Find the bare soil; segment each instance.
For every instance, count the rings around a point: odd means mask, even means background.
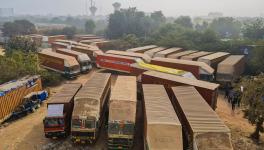
[[[218,102],[216,111],[219,116],[231,130],[232,142],[233,146],[235,150],[264,150],[264,137],[263,133],[261,136],[261,140],[259,144],[257,144],[250,139],[250,134],[254,132],[255,128],[255,127],[248,122],[248,120],[243,117],[243,111],[237,107],[234,112],[233,112],[231,108],[231,103],[230,105],[221,93],[218,98]]]
[[[45,138],[44,135],[42,121],[46,113],[46,104],[44,103],[37,111],[23,118],[8,124],[1,126],[0,131],[0,150],[30,150],[41,149],[46,150],[55,149],[53,150],[75,149],[79,150],[86,149],[91,149],[102,150],[106,149],[106,129],[104,126],[99,139],[95,146],[80,146],[72,144],[69,138],[65,139],[57,140],[53,140]],[[218,106],[216,111],[220,117],[231,130],[232,134],[232,140],[233,146],[235,150],[264,150],[264,146],[263,142],[258,145],[253,142],[249,137],[250,133],[254,132],[254,126],[250,125],[247,120],[243,118],[243,113],[241,110],[237,109],[234,113],[231,111],[231,107],[223,97],[220,93],[218,101]],[[136,138],[134,149],[142,149],[142,141],[143,127],[142,123],[139,123],[136,129],[137,133]],[[92,73],[80,76],[78,79],[71,81],[66,82],[84,83],[89,79]],[[50,88],[51,93],[53,94],[59,91],[62,87],[62,85],[56,87]],[[114,86],[116,78],[116,75],[113,75],[112,80],[112,86]],[[143,117],[141,108],[138,114]],[[141,122],[143,118],[138,118],[139,122]],[[264,138],[263,134],[261,138],[264,142]],[[95,70],[91,71],[94,72]]]

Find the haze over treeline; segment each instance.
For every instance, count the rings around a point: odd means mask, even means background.
[[[204,16],[211,12],[222,12],[226,16],[246,16],[253,17],[257,16],[264,15],[264,10],[263,8],[264,4],[264,0],[183,0],[185,1],[179,0],[94,0],[95,4],[98,9],[97,15],[105,15],[110,14],[113,10],[112,3],[116,2],[120,2],[123,8],[136,7],[140,10],[147,12],[152,12],[156,10],[161,10],[167,16],[178,16],[182,15],[199,16]],[[48,14],[61,15],[85,15],[85,0],[0,0],[0,8],[14,8],[16,14],[46,15]],[[87,0],[89,5],[89,0]]]

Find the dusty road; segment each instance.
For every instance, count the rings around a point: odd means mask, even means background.
[[[34,113],[21,119],[11,123],[4,127],[0,127],[0,150],[27,150],[52,149],[57,150],[72,149],[92,149],[101,150],[106,149],[106,129],[102,130],[100,138],[95,146],[91,147],[85,147],[73,145],[72,144],[69,138],[65,140],[52,140],[44,138],[42,120],[46,113],[46,104],[44,104]],[[235,114],[231,114],[231,109],[229,104],[224,99],[222,95],[219,95],[217,112],[221,118],[231,130],[232,134],[232,141],[235,149],[244,150],[264,150],[264,144],[257,146],[248,138],[250,133],[254,132],[254,127],[250,124],[244,119],[240,110],[236,110]],[[136,145],[135,150],[142,149],[142,128],[143,124],[140,123],[137,129],[136,141]],[[90,72],[89,74],[80,76],[79,78],[73,81],[66,81],[71,82],[84,83],[90,78],[91,74]],[[60,90],[62,86],[51,88],[51,92],[55,93]],[[116,75],[113,75],[112,80],[112,87],[115,85]],[[264,142],[264,137],[262,134],[262,139]],[[141,115],[142,113],[140,110],[139,112]],[[140,120],[143,118],[137,118]]]

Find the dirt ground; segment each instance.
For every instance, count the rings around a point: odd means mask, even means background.
[[[231,106],[227,101],[221,93],[218,98],[218,102],[216,111],[219,116],[225,123],[230,129],[232,134],[232,140],[233,146],[235,150],[264,150],[264,136],[262,133],[261,138],[261,143],[258,145],[256,144],[249,138],[250,134],[254,132],[255,127],[248,123],[247,119],[243,118],[243,113],[239,108],[235,109],[235,112],[232,111]]]
[[[100,137],[96,145],[91,147],[87,146],[83,147],[83,146],[72,145],[72,144],[69,138],[61,140],[51,140],[44,137],[43,126],[42,121],[46,113],[46,104],[43,104],[36,112],[29,115],[21,119],[11,123],[1,126],[0,131],[0,150],[30,150],[41,149],[45,150],[54,149],[55,150],[73,149],[79,150],[84,149],[91,149],[102,150],[107,149],[105,141],[106,141],[106,130],[104,127],[101,133]],[[218,101],[218,106],[216,111],[220,117],[226,124],[231,130],[232,134],[232,142],[235,150],[264,150],[264,144],[256,145],[248,138],[250,133],[254,132],[254,126],[248,123],[246,119],[244,119],[240,110],[237,110],[232,114],[230,106],[226,101],[220,93]],[[137,129],[136,142],[134,150],[142,149],[142,124],[139,124]],[[71,81],[66,82],[70,82],[85,83],[89,79],[92,73],[80,76],[77,80]],[[51,93],[56,93],[63,87],[61,86],[50,88]],[[112,85],[113,87],[116,79],[116,75],[115,74],[112,79]],[[141,108],[138,113],[143,117]],[[264,135],[262,135],[262,141],[264,141]],[[140,120],[143,118],[137,118]]]

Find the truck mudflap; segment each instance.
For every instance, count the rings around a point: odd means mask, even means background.
[[[64,131],[58,131],[54,132],[45,132],[45,137],[48,138],[66,138],[67,137],[67,133]]]
[[[117,149],[122,150],[124,150],[131,149],[133,145],[133,139],[119,138],[109,138],[108,141],[108,149],[117,150]]]

